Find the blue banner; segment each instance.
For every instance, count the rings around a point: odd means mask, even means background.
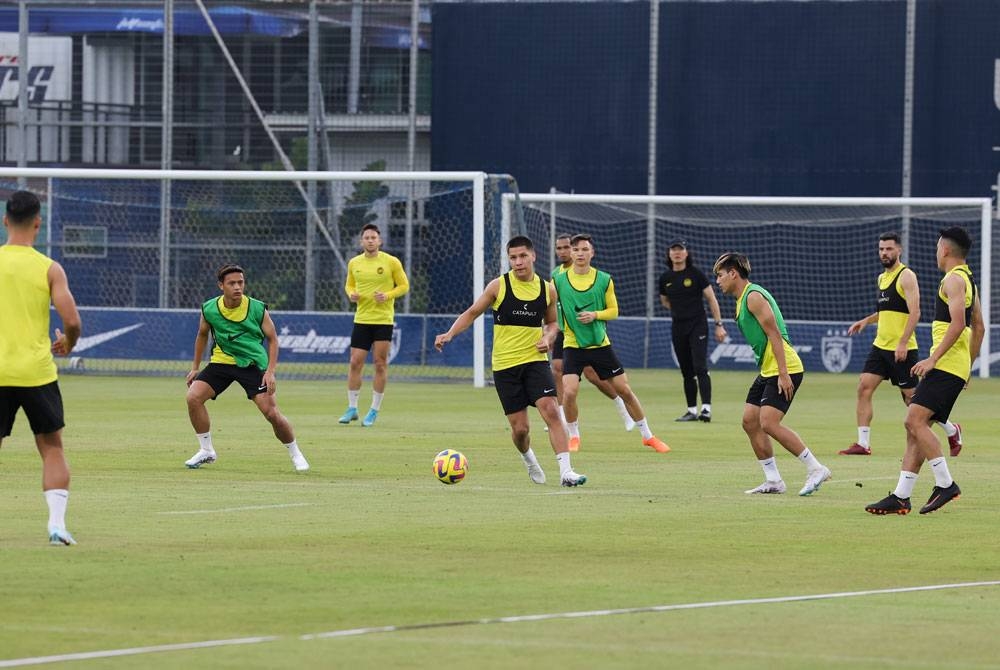
[[[139,310],[84,307],[80,309],[85,330],[72,355],[79,358],[191,362],[199,319],[199,310]],[[352,313],[271,312],[279,335],[281,363],[349,363]],[[871,348],[875,328],[869,328],[861,336],[847,337],[847,324],[838,322],[792,322],[787,322],[790,339],[808,371],[858,374]],[[396,365],[472,368],[473,342],[471,330],[459,336],[440,354],[433,347],[434,336],[448,329],[454,319],[454,315],[397,315],[389,361]],[[619,358],[626,368],[678,368],[671,347],[670,319],[620,319],[609,323],[609,335]],[[752,351],[732,322],[726,324],[731,337],[724,343],[709,343],[710,369],[753,371],[757,368]],[[991,376],[1000,373],[1000,333],[991,338]],[[922,323],[917,330],[920,352],[927,353],[930,345],[930,326]],[[491,346],[492,320],[486,318],[487,357]],[[53,311],[53,328],[60,322]]]

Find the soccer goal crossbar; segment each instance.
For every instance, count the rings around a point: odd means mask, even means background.
[[[974,241],[970,260],[979,287],[983,317],[987,330],[979,358],[978,375],[988,377],[994,358],[991,353],[991,298],[995,291],[991,258],[1000,251],[992,236],[993,202],[988,198],[650,196],[550,193],[504,194],[501,209],[503,240],[516,231],[526,233],[535,243],[540,266],[555,262],[555,239],[558,234],[588,233],[595,236],[595,266],[612,272],[623,318],[645,321],[645,327],[625,337],[645,347],[635,358],[645,362],[658,358],[657,347],[669,349],[669,341],[657,335],[658,325],[669,320],[659,305],[657,279],[665,267],[666,251],[671,240],[685,239],[698,267],[709,275],[713,259],[726,250],[748,253],[757,279],[769,288],[774,286],[787,321],[806,324],[823,335],[815,337],[815,350],[836,350],[850,358],[851,340],[846,337],[846,326],[874,311],[874,278],[881,270],[876,251],[880,232],[899,231],[903,242],[903,261],[917,272],[921,286],[922,322],[929,322],[940,274],[936,267],[934,247],[939,229],[955,224],[965,227]],[[827,370],[838,371],[833,354],[823,360]],[[918,339],[928,340],[930,334],[919,331]],[[724,363],[727,348],[718,348]]]
[[[301,374],[304,379],[344,375],[341,366],[328,366],[318,352],[342,356],[343,326],[306,320],[302,315],[350,314],[343,288],[348,258],[360,252],[357,241],[362,224],[378,223],[386,251],[400,258],[411,280],[411,291],[395,304],[407,341],[393,344],[411,363],[413,378],[465,380],[469,371],[475,386],[485,386],[486,335],[483,318],[473,324],[471,337],[443,357],[433,351],[433,337],[482,292],[488,274],[496,273],[500,193],[517,188],[511,177],[474,171],[265,171],[32,168],[0,167],[0,181],[5,192],[24,187],[39,194],[44,206],[45,226],[37,245],[64,265],[80,305],[106,316],[120,309],[163,316],[174,310],[193,310],[216,289],[210,269],[222,260],[241,262],[250,272],[248,283],[266,297],[273,310],[293,315],[286,320],[307,333],[287,336],[298,348],[282,343],[282,361],[302,357]],[[139,374],[167,374],[151,362],[130,361]],[[177,353],[178,347],[160,337],[160,346]],[[103,360],[104,346],[87,361]],[[315,357],[306,361],[303,347],[310,348]],[[148,332],[150,318],[137,333]],[[109,372],[131,372],[122,366]]]

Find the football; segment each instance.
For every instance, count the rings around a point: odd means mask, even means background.
[[[433,470],[435,475],[439,481],[447,485],[455,484],[463,480],[468,470],[468,465],[466,457],[461,453],[452,449],[445,449],[436,455],[434,459]]]

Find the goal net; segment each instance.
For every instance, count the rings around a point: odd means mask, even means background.
[[[346,377],[353,312],[344,290],[347,262],[360,252],[360,230],[366,222],[379,225],[384,251],[401,259],[412,290],[395,302],[396,320],[390,356],[393,378],[470,381],[482,386],[486,335],[481,321],[442,354],[433,349],[433,340],[469,305],[499,268],[499,196],[517,189],[511,178],[473,173],[316,172],[312,173],[35,169],[0,169],[0,186],[5,196],[17,187],[17,177],[24,178],[43,203],[44,227],[37,246],[64,266],[83,318],[84,333],[70,360],[60,361],[66,372],[176,375],[190,368],[201,303],[219,293],[215,273],[222,264],[234,262],[245,268],[248,294],[267,303],[280,336],[280,377],[317,379]]]
[[[520,206],[505,217],[514,223],[522,215],[524,230],[536,243],[541,268],[555,265],[554,242],[556,234],[588,233],[595,237],[594,266],[612,273],[622,318],[610,325],[613,345],[626,367],[675,367],[670,340],[670,314],[659,305],[657,280],[666,267],[668,246],[673,239],[685,240],[695,266],[705,272],[717,293],[731,340],[723,345],[709,344],[713,367],[753,367],[753,358],[732,322],[736,301],[720,293],[711,274],[712,263],[726,250],[747,253],[753,269],[751,279],[772,291],[791,329],[790,336],[809,369],[859,372],[874,335],[874,327],[850,339],[845,330],[853,322],[875,311],[875,278],[882,270],[877,254],[878,234],[895,230],[903,236],[903,260],[917,273],[921,291],[921,325],[917,331],[920,350],[926,352],[930,345],[929,327],[940,277],[934,252],[940,228],[956,225],[966,228],[974,241],[969,262],[980,287],[984,318],[990,324],[990,298],[997,290],[989,259],[1000,250],[992,235],[991,201],[987,199],[822,198],[758,198],[681,196],[629,196],[519,193]],[[986,337],[980,361],[992,361],[990,343]],[[989,365],[976,367],[980,375],[989,375]]]

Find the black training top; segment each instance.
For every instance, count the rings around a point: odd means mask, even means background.
[[[658,283],[660,295],[666,296],[670,303],[672,316],[676,321],[695,319],[706,319],[706,314],[703,292],[710,284],[705,274],[692,265],[678,271],[668,269],[662,273]]]

